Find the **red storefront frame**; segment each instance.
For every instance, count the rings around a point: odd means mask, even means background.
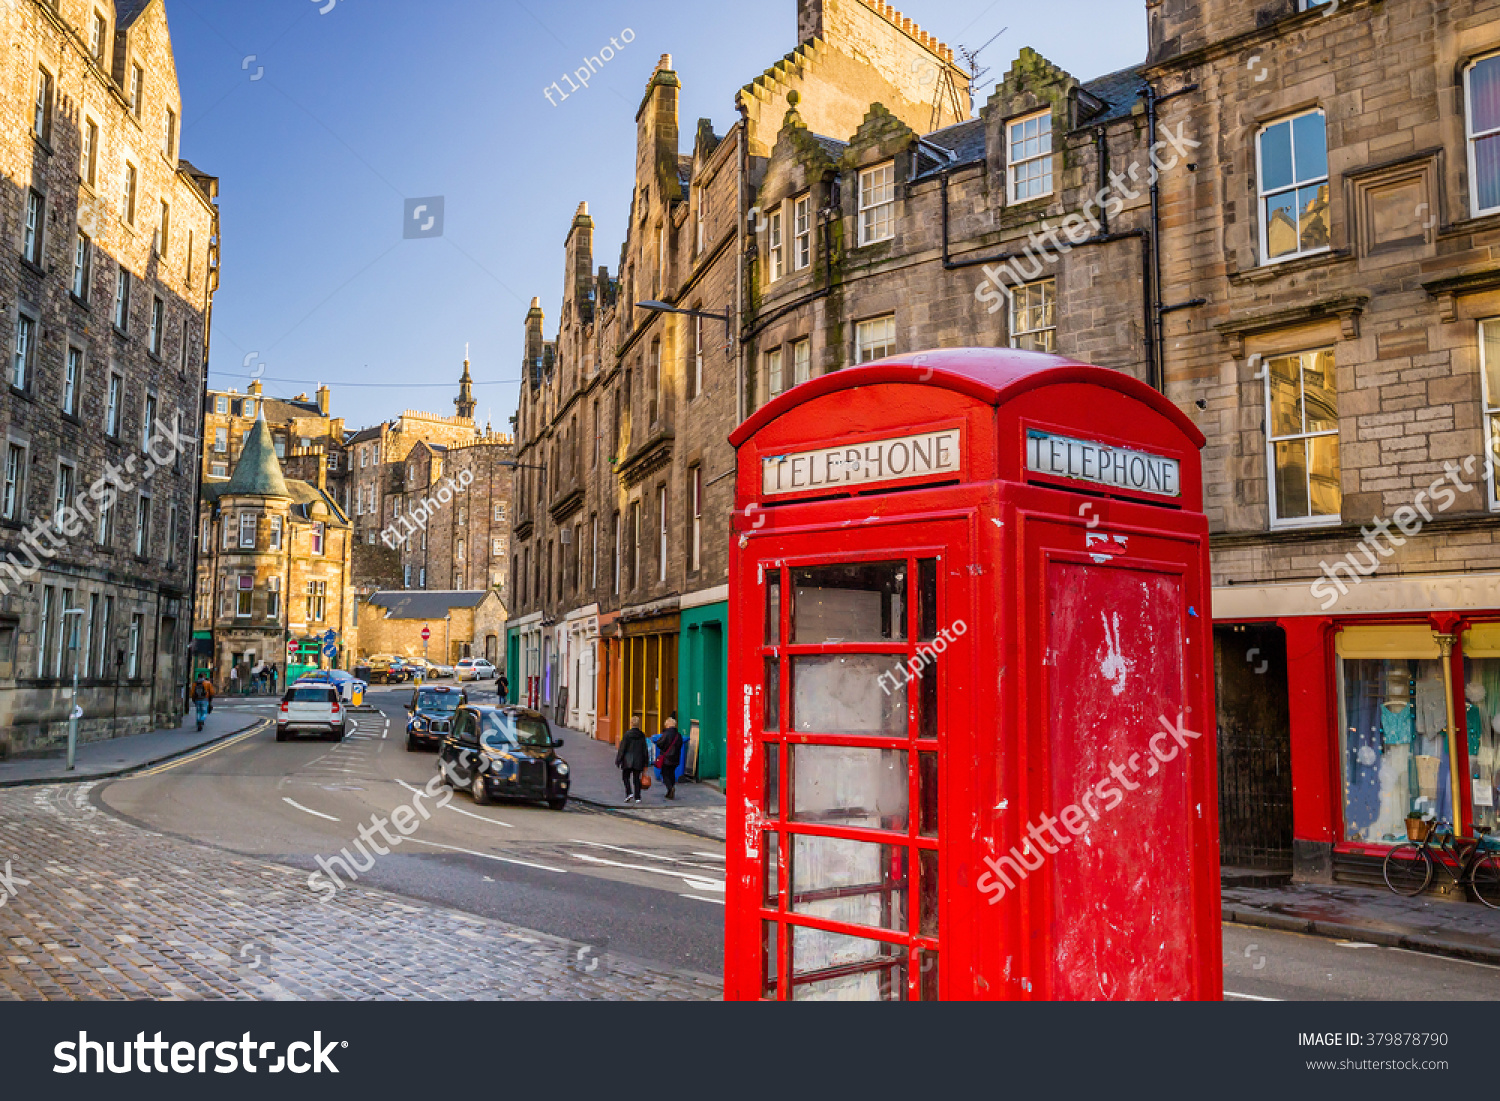
[[[740,459],[731,554],[731,715],[725,995],[736,998],[819,996],[974,999],[1219,998],[1222,992],[1207,541],[1197,452],[1204,438],[1173,405],[1129,376],[1049,356],[995,349],[958,349],[901,357],[820,377],[776,399],[732,435]],[[834,714],[853,681],[822,680],[799,702],[795,684],[831,663],[865,677],[883,662],[918,664],[902,714],[853,731],[798,725],[802,713]],[[1119,464],[1122,450],[1174,464],[1181,481],[1172,495],[1028,469],[1029,441],[1063,439],[1095,445]],[[879,637],[798,639],[793,616],[802,592],[812,608],[837,607],[853,600],[829,575],[885,576]],[[1119,754],[1136,780],[1116,819],[1070,850],[1055,824],[1084,821],[1093,777],[1105,763],[1099,754]],[[958,462],[912,477],[881,460],[880,444],[944,432],[960,440]],[[1012,853],[1043,859],[1057,855],[1034,879],[1020,873],[1008,893],[991,874]],[[830,484],[845,448],[855,469],[874,446],[872,485]],[[804,792],[795,759],[822,746],[842,768],[813,768]],[[839,785],[855,791],[843,823],[815,808]],[[1070,647],[1077,662],[1108,654],[1099,671],[1049,667],[1049,655]],[[946,644],[935,664],[922,670],[925,637],[942,627]],[[1155,758],[1176,721],[1181,752]],[[874,688],[847,706],[869,713]],[[1056,848],[1035,830],[1050,816]],[[819,482],[817,449],[832,449]],[[898,599],[906,631],[894,638]],[[862,790],[850,777],[878,777]]]

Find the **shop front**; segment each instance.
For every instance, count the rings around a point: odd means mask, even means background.
[[[595,725],[593,737],[611,744],[617,744],[627,727],[621,718],[622,700],[621,684],[623,639],[618,634],[619,612],[606,612],[598,615],[597,672],[595,684]]]
[[[1286,639],[1284,684],[1288,700],[1294,869],[1297,878],[1314,881],[1379,882],[1379,866],[1390,846],[1406,841],[1408,817],[1431,817],[1471,836],[1475,827],[1495,829],[1500,798],[1500,575],[1471,574],[1367,581],[1330,615],[1278,614],[1305,610],[1306,585],[1246,586],[1215,590],[1215,621],[1252,630],[1274,626]],[[1228,691],[1220,697],[1221,712],[1231,712],[1239,701]]]
[[[678,716],[678,663],[679,615],[673,612],[632,619],[623,617],[617,625],[620,633],[621,691],[621,721],[628,725],[632,718],[639,718],[642,730],[649,737],[660,733],[667,718]]]
[[[543,670],[544,632],[542,613],[536,612],[516,620],[508,626],[508,648],[510,652],[508,673],[511,702],[538,709],[544,700]]]
[[[723,778],[726,759],[726,715],[728,604],[728,585],[697,593],[685,595],[682,599],[679,674],[681,710],[679,720],[684,737],[688,739],[687,771],[699,780],[714,781]]]

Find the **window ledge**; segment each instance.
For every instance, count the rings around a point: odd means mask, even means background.
[[[85,312],[90,312],[90,303],[88,299],[81,297],[70,290],[69,297],[72,301],[74,305],[80,308]]]
[[[33,142],[50,157],[54,155],[55,151],[52,145],[48,139],[36,133],[34,127],[30,132]]]
[[[1236,357],[1243,356],[1246,337],[1330,317],[1339,318],[1342,338],[1351,340],[1358,337],[1358,319],[1369,301],[1369,295],[1360,293],[1335,296],[1280,310],[1243,315],[1215,325],[1215,329],[1229,342]]]
[[[24,253],[19,256],[23,267],[39,277],[45,278],[48,273],[42,266],[27,258]]]
[[[1227,277],[1232,285],[1252,285],[1276,279],[1288,274],[1298,273],[1355,259],[1354,253],[1348,249],[1328,249],[1316,253],[1282,260],[1273,260],[1242,271],[1231,272]]]
[[[117,324],[111,323],[111,329],[116,337],[123,340],[130,340],[130,334],[128,330],[122,328]]]

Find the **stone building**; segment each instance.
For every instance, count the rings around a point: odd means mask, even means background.
[[[271,430],[276,454],[290,476],[312,483],[319,482],[319,469],[332,497],[347,512],[350,505],[349,464],[346,458],[344,419],[330,416],[331,389],[320,384],[313,401],[304,393],[288,399],[264,396],[262,383],[252,380],[243,396],[236,389],[208,390],[204,422],[203,477],[226,479],[238,460],[242,444],[263,412]]]
[[[325,487],[286,477],[275,452],[272,433],[262,413],[246,435],[231,477],[226,481],[208,479],[202,487],[199,521],[202,551],[198,561],[195,636],[210,643],[210,674],[221,691],[229,684],[229,669],[237,668],[241,685],[258,662],[272,662],[285,674],[289,642],[310,642],[332,630],[341,653],[331,663],[347,670],[358,645],[355,595],[349,584],[352,543],[352,527]]]
[[[512,437],[489,432],[469,442],[447,446],[419,441],[406,456],[400,491],[388,495],[392,517],[382,535],[382,545],[393,545],[399,556],[403,589],[469,590],[494,587],[503,598],[507,587],[514,452]]]
[[[750,406],[753,372],[738,322],[752,307],[738,273],[751,247],[744,232],[751,188],[763,172],[792,101],[819,132],[852,134],[877,100],[895,120],[919,133],[954,125],[969,114],[969,83],[947,48],[885,4],[855,0],[800,0],[797,49],[740,91],[740,119],[721,137],[706,118],[697,124],[690,154],[681,153],[677,112],[679,78],[665,55],[652,73],[636,116],[637,152],[627,237],[616,274],[593,266],[593,222],[581,203],[566,236],[563,304],[556,340],[546,340],[539,302],[529,311],[516,440],[518,467],[509,642],[512,694],[549,708],[566,699],[557,721],[615,741],[631,714],[640,714],[650,734],[675,712],[685,730],[700,730],[700,776],[718,776],[723,762],[727,623],[727,543],[733,454],[726,437]],[[640,308],[649,299],[680,312]]]
[[[424,656],[433,661],[451,665],[466,657],[484,657],[503,671],[506,610],[500,594],[494,589],[472,591],[405,591],[377,592],[361,599],[361,654],[366,655]],[[427,640],[421,638],[423,628],[430,632]]]
[[[392,420],[348,434],[345,443],[351,504],[349,512],[355,529],[354,582],[361,592],[403,588],[401,551],[381,540],[380,535],[405,528],[392,529],[396,507],[393,496],[405,493],[405,460],[417,443],[426,442],[450,447],[471,442],[491,433],[480,431],[472,417],[475,409],[469,360],[465,359],[455,406],[459,415],[451,417],[408,409]]]
[[[6,359],[0,397],[0,754],[50,751],[65,738],[70,710],[81,707],[80,736],[91,741],[176,724],[181,714],[191,594],[196,435],[207,354],[207,318],[218,277],[217,181],[180,157],[182,107],[164,8],[160,0],[20,0],[0,7],[8,58],[0,118],[0,214],[7,246],[0,255],[0,331]],[[76,671],[80,696],[70,698]]]
[[[1500,736],[1500,490],[1490,460],[1500,446],[1500,272],[1492,247],[1500,226],[1500,114],[1500,3],[1398,0],[1320,5],[1221,0],[1149,3],[1149,77],[1163,90],[1162,121],[1198,141],[1198,170],[1162,178],[1162,275],[1169,299],[1205,301],[1166,320],[1166,391],[1206,432],[1205,483],[1213,540],[1221,769],[1221,830],[1226,861],[1294,869],[1302,878],[1379,879],[1379,863],[1411,810],[1494,827]]]

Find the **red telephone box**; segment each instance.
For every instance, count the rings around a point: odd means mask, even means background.
[[[731,435],[738,459],[731,565],[730,739],[725,995],[740,999],[1220,999],[1222,986],[1207,522],[1201,512],[1200,431],[1164,397],[1127,375],[1047,355],[1003,349],[947,349],[885,360],[818,377],[772,400]]]

